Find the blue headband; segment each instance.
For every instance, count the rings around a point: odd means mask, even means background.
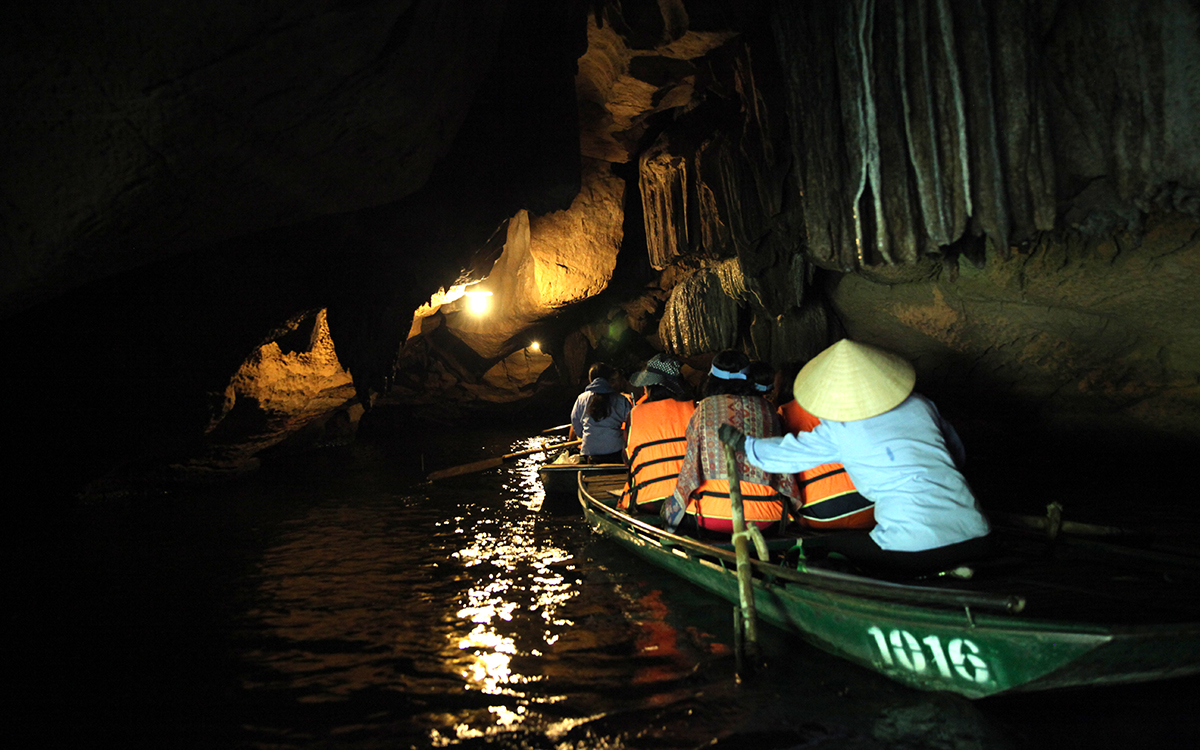
[[[731,380],[747,380],[747,375],[745,371],[732,372],[721,369],[714,365],[710,366],[710,374],[720,379]]]
[[[755,387],[758,392],[763,392],[763,393],[771,391],[774,387],[772,385],[756,384]]]

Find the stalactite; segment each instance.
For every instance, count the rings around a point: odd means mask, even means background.
[[[724,291],[721,275],[713,271],[705,270],[693,274],[674,288],[665,306],[659,329],[660,339],[669,351],[684,357],[709,352],[714,352],[733,346],[737,339],[739,302]],[[733,278],[725,278],[725,283],[733,283]]]
[[[1051,148],[1050,129],[1045,89],[1039,82],[1035,82],[1035,94],[1033,98],[1035,133],[1030,145],[1029,168],[1029,183],[1033,204],[1034,225],[1037,230],[1044,232],[1054,229],[1057,215],[1056,180],[1053,152]]]
[[[876,136],[878,144],[878,183],[872,188],[877,202],[877,212],[881,217],[877,232],[876,245],[880,257],[888,264],[916,262],[924,242],[924,223],[915,219],[921,215],[912,190],[906,140],[906,123],[904,112],[900,71],[896,63],[901,45],[897,35],[897,8],[903,0],[877,0],[876,20],[873,31],[873,51],[871,59]]]
[[[782,148],[783,140],[772,130],[767,98],[759,88],[750,47],[732,44],[719,52],[720,60],[710,60],[710,68],[724,73],[709,85],[719,93],[666,129],[639,161],[649,257],[654,268],[663,267],[683,255],[711,264],[719,259],[734,260],[752,277],[763,277],[756,283],[756,294],[777,315],[795,305],[803,298],[804,261],[794,238],[794,207],[784,206],[784,190],[791,165]],[[791,272],[794,262],[800,264],[799,274]],[[782,276],[775,270],[782,267],[790,270]]]
[[[1036,133],[1032,115],[1032,105],[1029,79],[1028,39],[1024,22],[1025,2],[996,3],[992,19],[995,28],[996,94],[996,121],[1003,136],[1001,147],[1007,196],[1014,236],[1019,239],[1030,239],[1034,234],[1033,205],[1029,185],[1028,162],[1032,139]]]
[[[777,4],[773,20],[776,42],[789,83],[787,94],[793,117],[793,145],[802,200],[809,260],[827,268],[844,270],[894,263],[913,264],[970,234],[983,237],[1003,257],[1011,240],[1026,241],[1055,224],[1054,176],[1043,70],[1038,66],[1041,23],[1026,0],[853,0],[839,4]],[[823,113],[836,106],[836,123]]]
[[[942,44],[935,48],[935,85],[940,114],[939,131],[940,156],[952,191],[948,194],[943,193],[944,212],[949,222],[948,237],[951,242],[961,238],[973,209],[970,187],[970,162],[968,154],[968,139],[964,96],[955,35],[949,0],[934,0],[937,14],[937,34]]]
[[[731,258],[717,264],[710,269],[710,273],[715,277],[723,293],[732,299],[739,301],[745,301],[751,296],[758,296],[756,285],[745,276],[739,262],[736,258]]]
[[[878,184],[878,143],[876,137],[867,43],[863,38],[869,25],[874,5],[872,0],[842,4],[835,45],[841,91],[841,107],[849,169],[847,182],[851,189],[850,208],[854,230],[853,241],[855,265],[866,265],[869,261],[866,234],[871,232],[871,225],[878,226],[881,218],[871,197],[871,188]]]
[[[748,217],[743,219],[739,202],[729,194],[731,188],[721,178],[726,171],[729,160],[727,152],[729,145],[727,137],[723,133],[704,140],[696,147],[692,162],[692,183],[695,191],[695,213],[680,218],[696,228],[693,236],[699,237],[699,246],[692,249],[695,254],[706,256],[721,254],[732,248],[733,240],[730,224],[743,224]],[[747,206],[747,213],[753,212],[753,207]],[[733,186],[732,191],[736,194],[737,188]]]
[[[676,258],[684,254],[688,244],[685,222],[675,222],[675,217],[686,216],[688,212],[688,185],[686,159],[668,152],[668,143],[661,138],[652,147],[643,153],[639,160],[639,185],[643,203],[644,223],[648,251],[651,264],[655,269],[662,270]]]
[[[943,135],[940,131],[934,99],[935,92],[930,49],[932,42],[927,23],[928,7],[926,0],[916,0],[910,3],[897,5],[897,69],[904,112],[906,140],[921,210],[925,220],[925,229],[934,247],[950,244],[951,234],[944,197],[942,160],[939,150],[939,142]]]
[[[841,96],[837,71],[836,45],[830,42],[837,27],[837,5],[829,2],[780,5],[773,17],[773,31],[787,82],[785,92],[792,115],[790,119],[792,151],[796,166],[793,175],[801,200],[804,223],[805,253],[812,262],[832,270],[849,271],[855,267],[853,220],[844,198],[851,189],[847,144],[849,140],[837,102]]]
[[[951,4],[957,34],[960,39],[964,71],[963,81],[965,94],[971,170],[971,188],[973,209],[972,222],[978,233],[986,235],[996,250],[1005,258],[1008,252],[1009,214],[1005,186],[1005,176],[1000,155],[995,117],[996,111],[992,63],[992,45],[989,39],[989,18],[980,0],[963,0]],[[981,264],[984,258],[971,258]]]

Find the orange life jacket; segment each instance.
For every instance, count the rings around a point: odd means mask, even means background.
[[[677,401],[673,399],[663,399],[658,401],[638,403],[631,413],[627,451],[630,475],[618,507],[624,509],[655,503],[670,495],[674,490],[686,450],[686,429],[695,407],[692,401]]]
[[[694,517],[697,527],[711,531],[725,533],[733,533],[731,502],[729,496],[729,482],[723,479],[707,479],[693,492],[686,509],[687,514]],[[764,530],[784,519],[784,499],[775,489],[769,486],[742,481],[740,487],[743,500],[743,512],[747,525],[753,524]]]
[[[800,522],[802,526],[821,529],[869,529],[874,527],[873,503],[859,494],[841,463],[829,463],[798,473],[797,477],[803,503]],[[801,432],[811,432],[821,422],[793,400],[777,409],[785,431],[795,435]]]
[[[821,423],[819,419],[800,406],[798,402],[793,399],[777,409],[781,422],[783,431],[790,434],[797,434],[802,431],[810,432]]]

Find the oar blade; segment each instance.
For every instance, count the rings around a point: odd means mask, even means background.
[[[553,445],[534,448],[457,466],[433,472],[427,476],[428,482],[446,478],[485,470],[501,466],[505,461],[515,458],[574,446],[580,444],[582,440],[577,439]]]
[[[427,477],[427,481],[436,481],[442,479],[485,470],[501,466],[504,462],[503,457],[495,457],[471,463],[448,468],[430,473]]]

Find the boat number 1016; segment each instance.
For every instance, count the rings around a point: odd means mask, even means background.
[[[942,677],[952,678],[956,675],[966,680],[981,684],[989,681],[989,672],[986,662],[979,656],[980,648],[969,639],[954,638],[944,647],[938,635],[929,635],[919,641],[916,636],[906,630],[892,629],[887,634],[877,626],[872,626],[866,632],[872,636],[884,663],[888,666],[898,666],[913,673],[923,674],[929,670],[930,660]]]

